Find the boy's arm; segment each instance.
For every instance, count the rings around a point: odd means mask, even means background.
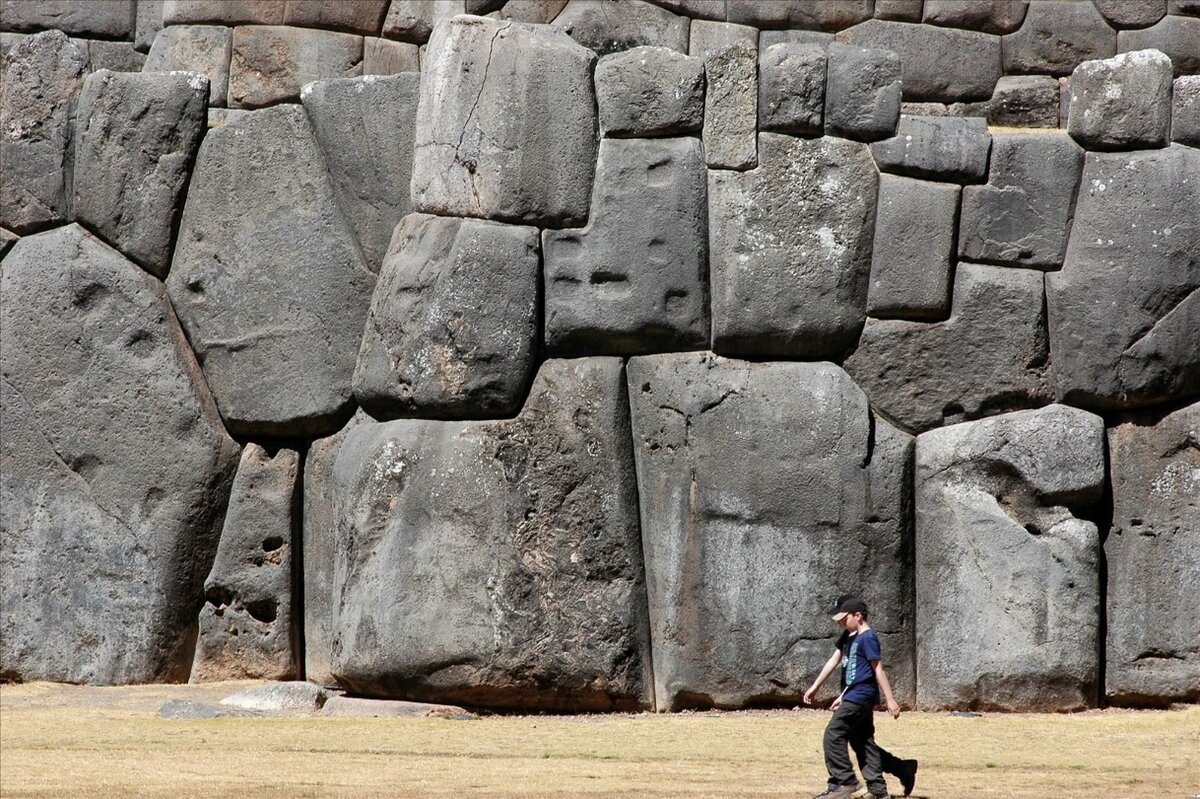
[[[884,669],[882,660],[874,660],[870,661],[878,683],[884,696],[888,712],[895,718],[899,718],[900,714],[900,708],[893,695],[889,680]]]
[[[804,693],[803,700],[805,704],[811,704],[814,696],[819,687],[830,674],[837,668],[841,661],[842,655],[840,650],[835,650],[834,652],[826,662],[818,676],[808,690]]]

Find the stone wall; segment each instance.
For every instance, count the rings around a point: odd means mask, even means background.
[[[909,707],[1048,710],[1200,700],[1200,295],[1200,5],[1192,0],[340,0],[0,0],[0,328],[3,401],[0,542],[0,679],[93,682],[307,677],[369,695],[553,711],[795,705],[830,650],[837,631],[824,609],[846,591],[867,599],[898,697]]]

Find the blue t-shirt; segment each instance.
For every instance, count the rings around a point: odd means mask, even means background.
[[[873,706],[878,704],[880,700],[879,686],[870,660],[881,660],[881,649],[879,640],[873,628],[857,634],[844,632],[838,640],[837,647],[842,654],[842,686],[845,690],[843,701],[863,705]]]

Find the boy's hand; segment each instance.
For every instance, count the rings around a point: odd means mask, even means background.
[[[894,719],[898,719],[900,715],[901,710],[897,702],[893,699],[887,702],[887,709]]]
[[[803,698],[803,703],[806,705],[811,705],[815,694],[815,688],[810,688],[804,693]]]
[[[835,711],[841,706],[842,702],[842,696],[838,696],[833,702],[830,707],[831,710]]]

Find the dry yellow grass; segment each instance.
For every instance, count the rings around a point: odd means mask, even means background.
[[[314,718],[163,720],[156,709],[170,697],[210,702],[245,685],[155,686],[104,689],[35,684],[0,687],[0,797],[106,797],[266,797],[273,799],[316,797],[732,797],[811,796],[823,787],[820,736],[828,715],[818,711],[552,717],[489,717],[476,720]],[[986,715],[977,719],[927,713],[905,714],[899,721],[877,715],[878,740],[886,747],[922,762],[917,797],[1175,797],[1187,799],[1200,795],[1200,706],[1171,711],[1100,711],[1071,715]]]

